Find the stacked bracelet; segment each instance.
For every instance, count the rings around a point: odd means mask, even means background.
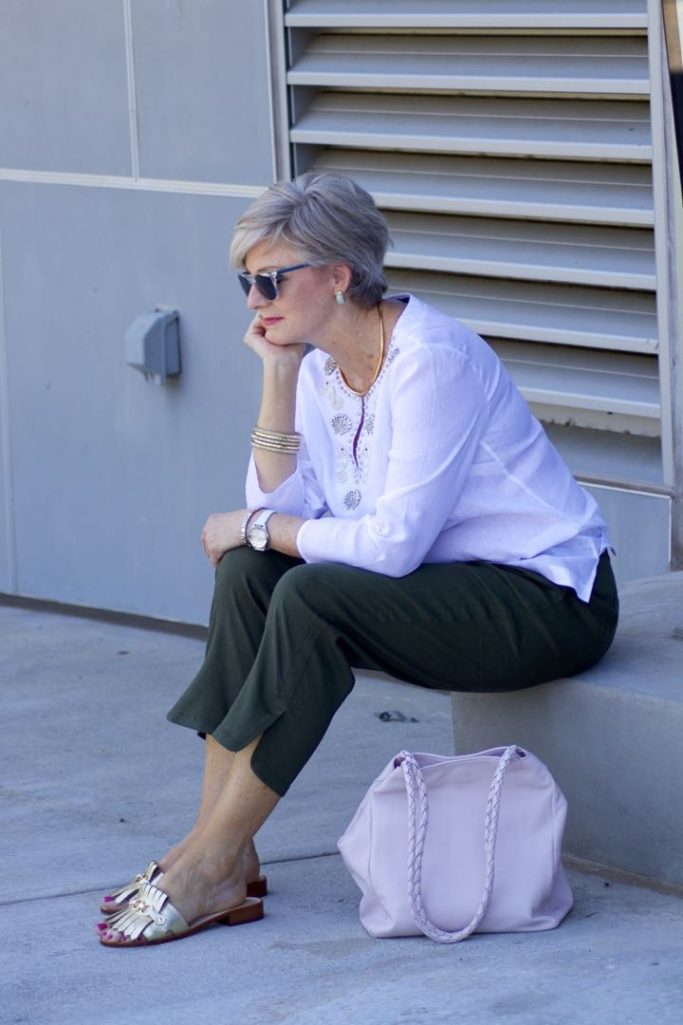
[[[288,454],[296,454],[299,450],[301,438],[300,434],[296,433],[289,433],[273,431],[261,428],[257,424],[253,429],[251,435],[251,443],[253,447],[273,452]]]

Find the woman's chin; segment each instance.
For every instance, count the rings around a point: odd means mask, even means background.
[[[265,330],[264,338],[271,344],[283,347],[294,344],[291,340],[285,337],[273,329]]]
[[[288,347],[296,345],[300,343],[298,338],[293,338],[289,333],[284,330],[279,328],[279,324],[275,324],[265,330],[264,335],[265,339],[271,344],[281,347]]]
[[[267,340],[277,343],[282,337],[282,333],[278,331],[278,327],[282,324],[282,320],[279,317],[278,319],[266,320],[262,320],[262,326],[264,330],[264,334]]]

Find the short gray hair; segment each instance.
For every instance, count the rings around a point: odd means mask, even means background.
[[[347,297],[360,306],[369,308],[378,304],[387,289],[383,268],[384,255],[390,240],[387,224],[369,193],[347,176],[329,172],[308,172],[291,181],[281,181],[271,186],[248,208],[238,221],[230,251],[231,263],[242,268],[249,251],[256,245],[265,241],[273,244],[283,242],[297,249],[305,260],[316,266],[341,263],[350,267],[352,275]]]

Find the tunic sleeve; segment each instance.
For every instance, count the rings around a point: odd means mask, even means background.
[[[275,511],[314,520],[326,512],[325,501],[315,476],[303,437],[298,456],[296,472],[281,483],[274,492],[266,492],[261,489],[253,456],[250,457],[246,483],[246,503],[248,508],[266,507]]]

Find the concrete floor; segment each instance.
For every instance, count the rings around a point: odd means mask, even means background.
[[[0,1023],[40,1025],[188,1025],[200,1020],[256,1025],[430,1025],[464,1023],[468,1025],[679,1025],[683,1018],[683,900],[594,875],[570,874],[577,904],[561,928],[550,933],[475,936],[458,945],[442,947],[424,939],[372,940],[357,921],[358,893],[336,851],[336,842],[371,780],[400,748],[449,752],[453,745],[449,697],[364,677],[333,724],[319,751],[261,832],[259,845],[271,886],[264,922],[237,929],[213,928],[181,942],[143,950],[108,950],[98,945],[93,927],[101,894],[158,856],[189,827],[198,790],[202,744],[189,732],[165,723],[165,713],[201,661],[202,642],[137,628],[5,606],[0,608],[0,689],[3,713],[0,725]],[[419,722],[381,722],[375,713],[395,709]]]

